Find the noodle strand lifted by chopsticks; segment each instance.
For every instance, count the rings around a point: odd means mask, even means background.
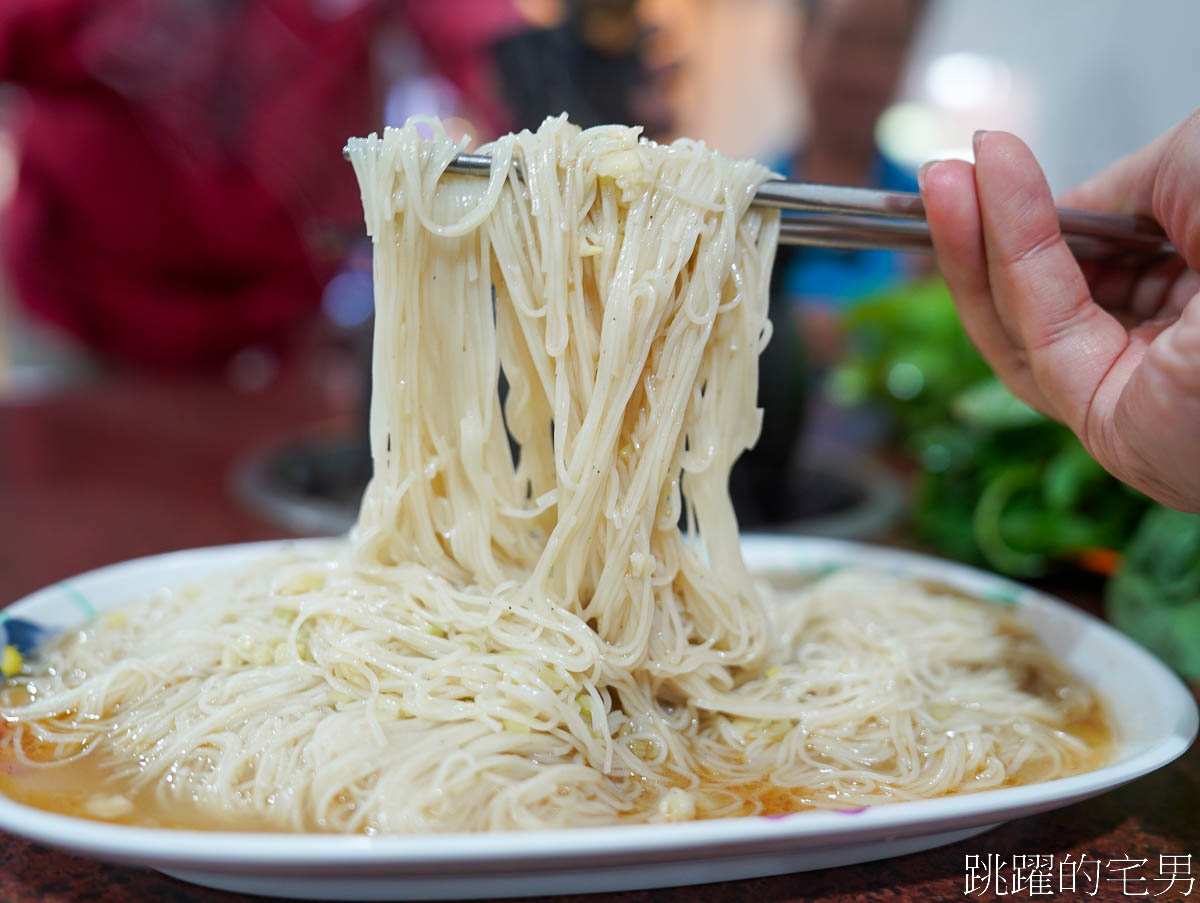
[[[623,126],[581,130],[557,119],[484,148],[494,161],[488,181],[443,174],[458,148],[435,123],[415,123],[348,144],[375,250],[376,331],[370,432],[375,471],[351,537],[325,556],[283,560],[152,599],[64,640],[30,679],[31,700],[5,711],[41,742],[105,758],[129,792],[225,816],[253,812],[279,828],[387,832],[547,827],[761,812],[763,784],[786,794],[790,806],[849,806],[1041,779],[1085,767],[1093,753],[1066,728],[1093,704],[1084,691],[1035,692],[1042,647],[991,610],[896,579],[855,573],[828,578],[783,607],[765,607],[742,561],[727,484],[733,460],[758,437],[757,357],[768,339],[767,292],[779,215],[750,205],[768,171],[753,162],[730,162],[693,141],[659,147]],[[497,388],[502,371],[510,387],[503,409]]]

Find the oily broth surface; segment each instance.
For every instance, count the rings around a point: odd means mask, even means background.
[[[23,763],[14,746],[18,734],[14,725],[0,723],[0,792],[13,801],[50,812],[107,823],[158,828],[252,832],[276,832],[280,829],[267,818],[242,809],[223,811],[179,804],[177,799],[162,799],[151,786],[137,786],[132,779],[113,775],[120,762],[86,754],[58,764],[39,767]],[[688,788],[717,803],[723,815],[755,815],[774,816],[829,807],[829,800],[817,800],[809,788],[779,786],[770,782],[733,780],[726,776],[705,772],[699,785]],[[1083,742],[1090,752],[1086,766],[1070,773],[1077,773],[1101,767],[1112,755],[1115,735],[1110,719],[1100,700],[1093,695],[1090,707],[1057,725],[1059,730]],[[1026,659],[1005,663],[1017,676],[1022,689],[1049,700],[1081,684],[1047,653],[1034,666]],[[997,615],[997,631],[1029,636],[1029,628],[1010,614],[935,581],[918,581],[928,589],[956,596],[969,604],[989,606]],[[792,593],[816,581],[818,574],[767,574],[762,581],[775,592]],[[22,734],[23,756],[38,762],[53,762],[56,750]],[[128,811],[99,814],[95,808],[98,797],[102,802],[116,797],[128,801]],[[1016,786],[1037,781],[1018,770],[1003,786]],[[632,822],[647,821],[647,812],[633,812],[622,820]],[[318,832],[329,830],[316,823],[305,826],[307,831]],[[707,807],[699,807],[696,818],[704,820]],[[23,689],[15,686],[6,693],[21,694]]]

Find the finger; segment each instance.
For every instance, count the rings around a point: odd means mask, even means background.
[[[1096,391],[1127,344],[1125,328],[1094,302],[1085,278],[1060,232],[1057,213],[1046,179],[1029,149],[1016,137],[999,131],[976,135],[975,180],[981,215],[989,280],[998,316],[1025,352],[1034,380],[1057,416],[1085,438]]]
[[[1045,409],[1046,401],[1037,389],[1023,356],[1008,334],[996,313],[988,280],[987,265],[972,165],[963,160],[933,161],[920,169],[918,179],[938,266],[952,296],[966,332],[999,377],[1019,396],[1034,407]]]
[[[1193,202],[1200,189],[1200,155],[1196,150],[1200,145],[1200,109],[1148,145],[1124,158],[1075,189],[1063,195],[1060,201],[1063,205],[1108,212],[1130,213],[1151,217],[1161,225],[1180,253],[1193,269],[1200,269],[1200,208]]]
[[[1145,273],[1137,282],[1130,294],[1128,308],[1137,321],[1151,321],[1167,317],[1176,318],[1182,308],[1181,300],[1195,295],[1196,273],[1188,269],[1183,261],[1177,258],[1165,262]]]
[[[1125,318],[1134,323],[1156,316],[1173,284],[1185,273],[1190,272],[1181,257],[1172,256],[1140,267],[1094,263],[1080,264],[1088,284],[1094,301],[1114,314],[1119,319]]]
[[[1200,110],[1180,125],[1169,137],[1153,187],[1153,214],[1192,269],[1200,271],[1200,206],[1195,201],[1200,192]]]
[[[1187,511],[1200,511],[1200,469],[1195,466],[1196,450],[1200,445],[1200,371],[1195,364],[1200,358],[1200,295],[1194,295],[1183,307],[1173,323],[1158,332],[1146,349],[1141,364],[1133,371],[1116,407],[1113,430],[1120,439],[1114,450],[1129,482],[1166,504]],[[1162,430],[1162,424],[1171,424],[1170,430]]]
[[[1133,267],[1110,265],[1106,262],[1080,262],[1080,267],[1091,292],[1094,302],[1120,316],[1127,311],[1133,291],[1143,274]]]
[[[1153,196],[1154,180],[1167,147],[1180,126],[1176,126],[1147,145],[1124,157],[1058,198],[1062,206],[1106,212],[1138,215],[1154,217]]]
[[[1151,319],[1155,321],[1173,322],[1181,317],[1185,310],[1191,305],[1200,305],[1200,274],[1193,270],[1186,270],[1170,286],[1166,293],[1160,306]]]

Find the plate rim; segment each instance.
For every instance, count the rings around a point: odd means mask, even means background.
[[[54,846],[110,860],[153,866],[266,871],[283,868],[290,874],[341,866],[387,868],[392,875],[423,874],[451,863],[458,872],[523,872],[532,860],[543,873],[585,862],[593,866],[687,860],[718,852],[835,848],[849,842],[873,842],[996,823],[1069,805],[1126,784],[1174,761],[1193,744],[1200,722],[1196,702],[1182,680],[1148,651],[1101,619],[1036,589],[967,565],[910,550],[821,537],[746,533],[740,538],[744,548],[787,552],[803,550],[806,558],[853,559],[869,551],[884,569],[901,566],[938,570],[938,575],[1015,591],[1017,605],[1048,608],[1077,624],[1097,627],[1167,691],[1174,722],[1153,744],[1132,757],[1085,773],[1045,782],[930,799],[885,803],[861,811],[811,810],[783,816],[755,816],[666,824],[637,824],[561,829],[385,835],[355,835],[209,831],[118,825],[50,812],[16,802],[0,792],[0,830]],[[183,549],[112,563],[48,585],[4,606],[10,618],[62,589],[63,584],[107,578],[151,565],[173,566],[198,556],[238,559],[289,551],[312,551],[339,541],[337,537],[271,540]]]

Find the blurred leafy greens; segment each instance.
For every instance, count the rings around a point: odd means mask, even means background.
[[[964,333],[944,283],[934,278],[888,292],[855,308],[846,318],[851,352],[833,375],[833,397],[842,403],[872,403],[885,409],[901,440],[920,465],[912,515],[919,538],[943,552],[1016,577],[1037,577],[1065,559],[1107,571],[1149,502],[1111,477],[1092,459],[1070,431],[1016,399],[995,377]]]
[[[1200,681],[1200,515],[1188,514],[1157,506],[1146,514],[1126,548],[1122,567],[1107,586],[1106,597],[1107,614],[1114,624],[1160,655],[1166,662],[1191,679]]]

